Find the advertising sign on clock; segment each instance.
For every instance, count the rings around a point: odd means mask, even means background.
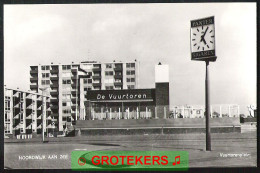
[[[215,60],[216,59],[215,46],[215,33],[214,16],[211,17],[194,20],[191,21],[191,47],[191,59],[194,60],[206,60],[211,59]]]

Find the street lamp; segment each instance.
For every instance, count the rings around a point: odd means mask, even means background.
[[[45,142],[44,139],[44,112],[43,105],[44,107],[43,100],[44,102],[43,96],[44,98],[44,92],[47,91],[45,90],[49,88],[47,87],[43,88],[39,88],[42,92],[42,142],[44,143]]]

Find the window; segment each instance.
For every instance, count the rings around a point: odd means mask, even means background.
[[[92,79],[83,79],[84,84],[90,83],[91,84],[92,83]]]
[[[106,68],[109,69],[113,68],[112,67],[112,64],[106,64]]]
[[[113,86],[106,86],[106,88],[105,86],[106,90],[112,90],[113,88]]]
[[[4,126],[5,130],[5,133],[10,133],[10,124],[5,124],[5,128]]]
[[[71,84],[71,80],[62,80],[63,84]]]
[[[66,114],[70,114],[71,112],[71,110],[70,109],[67,109],[63,110],[63,113]]]
[[[126,63],[126,67],[129,68],[134,68],[135,67],[135,63]]]
[[[10,96],[5,96],[6,101],[7,100],[10,100]]]
[[[50,80],[42,80],[42,85],[49,85],[50,84]]]
[[[5,101],[5,110],[10,110],[10,101]]]
[[[135,78],[127,78],[127,82],[135,82]]]
[[[10,122],[10,112],[5,112],[5,122]]]
[[[62,106],[71,106],[71,102],[64,102],[63,101]]]
[[[91,87],[86,87],[88,88],[84,88],[84,92],[85,91],[91,90]]]
[[[134,85],[127,85],[127,88],[130,89],[134,89]]]
[[[42,73],[42,77],[44,78],[48,78],[49,77],[49,73]]]
[[[105,74],[107,76],[113,76],[113,71],[106,71]]]
[[[49,70],[51,68],[48,66],[42,66],[41,69],[44,70]]]
[[[133,70],[127,70],[126,73],[128,75],[135,75],[135,71]]]
[[[71,66],[69,65],[62,65],[62,70],[70,70],[71,68]]]

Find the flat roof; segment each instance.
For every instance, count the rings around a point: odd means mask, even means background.
[[[141,99],[137,100],[139,99],[135,99],[133,100],[95,100],[91,101],[90,99],[90,102],[151,102],[154,100],[152,99]]]

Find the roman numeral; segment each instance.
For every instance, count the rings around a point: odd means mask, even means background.
[[[203,31],[203,27],[202,25],[202,29]]]
[[[210,36],[213,37],[215,36]]]
[[[209,48],[208,44],[207,47]]]
[[[198,44],[196,43],[193,45],[196,46]]]
[[[197,50],[199,50],[200,46],[198,46]]]
[[[213,43],[211,40],[210,43]]]
[[[199,29],[197,28],[198,33],[199,31]]]
[[[214,30],[212,30],[208,33],[210,33]]]
[[[192,41],[195,41],[195,39],[192,39]]]
[[[202,48],[203,50],[204,52],[204,47]]]
[[[196,34],[194,33],[192,34],[196,36]]]

